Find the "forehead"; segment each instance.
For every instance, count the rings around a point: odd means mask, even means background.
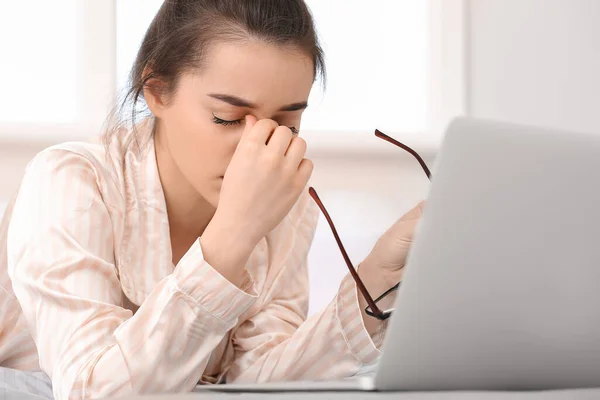
[[[307,55],[293,48],[288,48],[256,41],[219,43],[214,45],[208,54],[205,63],[196,80],[204,93],[220,93],[238,96],[248,100],[260,106],[277,106],[307,99],[314,80],[314,69],[312,59]]]

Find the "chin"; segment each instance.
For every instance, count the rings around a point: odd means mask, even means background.
[[[217,195],[208,199],[207,200],[210,205],[216,209],[218,205],[219,201],[219,196],[217,193]]]
[[[210,205],[216,209],[218,205],[220,197],[220,186],[218,190],[214,190],[208,193],[205,199]]]
[[[221,182],[217,182],[210,180],[212,181],[193,182],[192,185],[198,195],[201,197],[204,202],[208,203],[211,207],[216,208],[219,202],[220,196],[221,186]]]

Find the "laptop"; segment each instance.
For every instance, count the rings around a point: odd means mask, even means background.
[[[436,162],[424,215],[419,225],[382,350],[382,357],[373,375],[335,382],[283,382],[263,384],[228,384],[197,388],[224,391],[311,391],[528,390],[600,387],[600,179],[600,135],[553,130],[459,117],[449,125]]]

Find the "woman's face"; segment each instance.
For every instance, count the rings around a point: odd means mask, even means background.
[[[167,158],[181,178],[214,207],[217,206],[223,177],[244,130],[244,117],[250,113],[258,119],[273,119],[279,124],[298,130],[313,82],[313,63],[310,57],[297,51],[255,41],[241,43],[225,43],[215,45],[208,54],[204,68],[197,74],[188,73],[181,76],[177,89],[166,105],[158,110],[159,125],[157,141],[157,151],[165,152]]]

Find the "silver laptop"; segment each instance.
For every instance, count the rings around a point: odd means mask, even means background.
[[[383,354],[374,376],[336,382],[288,382],[265,384],[235,384],[212,386],[209,390],[254,391],[362,390],[513,390],[600,387],[600,178],[600,135],[565,132],[487,121],[459,118],[449,126],[435,166],[427,205],[413,246],[383,347]]]

